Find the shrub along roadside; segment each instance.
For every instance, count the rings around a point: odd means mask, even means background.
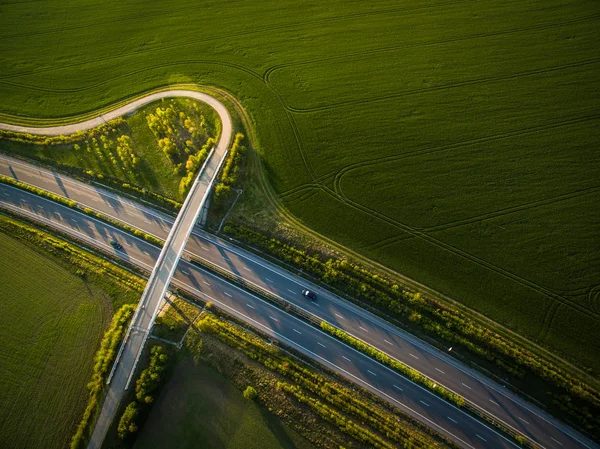
[[[366,269],[357,263],[346,259],[331,258],[323,261],[319,255],[311,254],[275,239],[267,237],[244,226],[227,224],[223,230],[226,234],[281,261],[289,264],[347,295],[352,300],[372,307],[386,315],[395,318],[414,330],[449,345],[460,346],[476,356],[495,364],[503,373],[519,378],[535,376],[539,379],[532,382],[545,382],[551,393],[537,398],[556,411],[566,414],[576,425],[593,435],[600,433],[600,392],[533,352],[471,320],[458,310],[431,298],[423,297],[420,293],[395,283]]]
[[[10,153],[5,154],[16,159],[20,159],[26,162],[53,168],[70,176],[81,181],[101,184],[104,187],[109,187],[119,191],[132,198],[138,200],[142,199],[147,201],[170,212],[177,212],[183,204],[171,199],[123,181],[117,178],[81,168],[67,165],[50,158],[34,155],[27,157],[18,154]]]
[[[326,374],[272,345],[256,335],[230,322],[209,313],[205,312],[196,323],[201,332],[211,334],[227,345],[241,351],[276,375],[275,387],[277,391],[288,393],[297,401],[306,406],[341,432],[370,447],[430,447],[453,446],[453,444],[397,409],[375,398],[369,393],[359,388],[353,388],[344,381],[337,381]],[[257,386],[257,401],[269,404],[270,397],[276,394],[272,385],[265,385],[266,378],[262,376]],[[186,341],[186,348],[204,347],[198,333],[190,332]],[[242,367],[246,372],[251,367]]]
[[[16,180],[7,176],[0,174],[0,182],[5,184],[10,185],[29,192],[43,197],[59,203],[64,205],[70,208],[76,208],[77,202],[65,198],[47,191],[22,182]]]
[[[0,183],[4,183],[18,188],[48,199],[57,202],[70,208],[79,210],[89,216],[93,217],[110,224],[152,244],[159,247],[163,247],[164,241],[140,230],[105,215],[90,208],[80,206],[76,201],[70,200],[42,189],[37,188],[28,184],[18,181],[4,175],[0,175]]]
[[[136,383],[135,398],[125,409],[117,427],[117,431],[119,438],[124,439],[134,435],[142,424],[141,419],[147,417],[158,390],[162,383],[168,360],[168,356],[164,348],[159,345],[154,345],[150,351],[150,359],[148,367],[142,371]]]
[[[232,188],[236,185],[238,178],[238,173],[240,164],[246,150],[246,149],[241,143],[244,138],[243,134],[238,132],[235,136],[233,144],[230,150],[221,173],[219,182],[215,187],[214,199],[217,204],[222,204],[230,194]]]
[[[90,393],[90,397],[82,419],[72,440],[70,446],[71,449],[78,449],[84,447],[89,439],[93,428],[93,423],[100,409],[101,404],[106,385],[106,378],[116,355],[118,347],[122,340],[126,331],[128,323],[134,312],[136,306],[127,304],[122,307],[114,316],[111,324],[109,328],[106,332],[94,360],[95,361],[92,378],[88,386]]]
[[[465,406],[465,401],[463,397],[454,393],[439,385],[417,371],[367,344],[351,336],[342,330],[330,325],[325,322],[321,322],[321,329],[352,347],[369,356],[420,385],[426,388],[451,403],[459,407]]]

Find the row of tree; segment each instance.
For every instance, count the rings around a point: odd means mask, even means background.
[[[234,142],[230,150],[219,179],[219,183],[215,187],[215,193],[214,197],[217,204],[222,203],[230,194],[232,189],[238,181],[239,168],[246,150],[242,143],[244,136],[242,133],[237,133],[234,138]]]
[[[147,417],[151,405],[154,401],[159,388],[164,378],[164,373],[167,367],[168,356],[164,348],[160,345],[156,345],[151,348],[150,355],[150,360],[147,368],[142,371],[136,383],[135,398],[126,408],[120,419],[117,429],[118,435],[121,439],[125,439],[138,431],[140,425],[141,413]]]

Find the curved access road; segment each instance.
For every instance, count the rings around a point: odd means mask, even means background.
[[[169,231],[164,245],[153,266],[150,277],[131,322],[109,376],[109,387],[104,399],[96,424],[88,445],[88,449],[96,449],[100,448],[126,390],[130,385],[137,364],[188,239],[207,200],[216,177],[226,157],[231,140],[233,129],[230,114],[221,102],[206,94],[187,90],[171,90],[151,94],[100,116],[78,123],[45,128],[40,128],[2,124],[0,128],[12,131],[41,135],[65,135],[94,128],[117,117],[133,112],[142,106],[162,98],[173,97],[189,97],[203,102],[213,107],[220,117],[222,124],[222,132],[216,147],[212,150],[193,183],[181,209]]]
[[[0,129],[10,131],[36,135],[53,136],[73,134],[77,132],[89,130],[104,124],[119,117],[130,114],[149,103],[165,98],[183,97],[190,98],[204,102],[213,108],[218,114],[221,119],[223,127],[222,136],[226,136],[226,126],[231,134],[232,125],[231,118],[228,111],[220,101],[205,93],[195,91],[179,89],[173,89],[149,94],[132,102],[91,119],[72,124],[47,127],[36,127],[16,125],[5,123],[0,123]]]

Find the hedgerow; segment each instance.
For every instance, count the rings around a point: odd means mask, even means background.
[[[85,446],[91,434],[93,422],[98,412],[99,412],[106,386],[107,376],[114,360],[120,344],[126,331],[128,323],[134,312],[136,306],[127,304],[122,307],[114,316],[111,324],[109,328],[106,332],[94,360],[94,365],[92,378],[88,386],[90,393],[90,397],[82,419],[71,441],[70,449],[78,449]]]
[[[117,430],[119,438],[124,439],[136,433],[142,424],[142,420],[148,416],[152,405],[155,399],[155,395],[158,391],[164,378],[165,371],[167,367],[168,356],[164,348],[159,345],[154,345],[150,351],[150,359],[147,367],[140,374],[136,382],[135,394],[135,398],[125,409],[120,419]]]
[[[234,187],[238,180],[238,173],[240,164],[245,153],[246,149],[241,143],[245,136],[241,133],[237,133],[234,138],[234,142],[230,150],[221,173],[219,180],[215,187],[215,193],[214,197],[217,204],[223,202],[231,192],[231,189]]]

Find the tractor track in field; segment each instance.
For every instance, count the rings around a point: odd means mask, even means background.
[[[82,62],[61,65],[60,69],[71,68],[109,61],[118,60],[129,57],[141,55],[152,52],[167,50],[202,43],[252,35],[262,33],[268,33],[295,28],[300,29],[308,25],[326,24],[351,18],[358,18],[375,15],[384,14],[389,14],[392,9],[398,9],[402,10],[402,8],[393,8],[388,10],[374,11],[366,13],[358,13],[320,19],[299,23],[292,23],[259,27],[244,31],[228,33],[218,36],[196,38],[166,45],[162,45],[141,50],[133,51],[126,53],[92,59]],[[18,78],[31,75],[43,73],[56,70],[56,67],[52,66],[10,74],[0,75],[0,79]],[[460,2],[469,2],[473,0],[463,0]],[[421,9],[424,7],[418,7],[415,9]],[[409,7],[404,9],[410,11]]]
[[[290,28],[316,24],[322,24],[350,19],[389,14],[397,12],[409,12],[426,9],[436,8],[442,6],[452,6],[456,4],[469,3],[473,3],[473,0],[460,0],[453,2],[451,1],[429,5],[413,7],[409,8],[405,7],[397,7],[359,13],[343,14],[311,20],[304,22],[300,25],[296,23],[290,24],[282,24],[268,29],[282,29],[278,27]],[[134,17],[130,17],[113,20],[100,21],[84,25],[76,25],[66,28],[67,31],[85,28],[100,28],[108,24],[136,21],[140,19],[156,17],[171,17],[175,16],[180,12],[189,11],[190,6],[175,9],[171,9],[167,12],[156,12],[144,14]],[[61,30],[58,28],[51,28],[34,33],[21,33],[4,36],[0,36],[1,39],[7,39],[28,36],[38,36],[57,33]],[[251,3],[251,0],[234,0],[228,2],[228,4],[247,3]],[[221,5],[220,1],[207,4],[203,4],[203,8]],[[216,37],[218,39],[228,37],[233,35],[229,34]],[[255,30],[257,32],[263,32],[267,27]]]
[[[270,77],[275,71],[292,67],[298,67],[323,62],[330,62],[336,60],[344,60],[359,56],[366,56],[383,53],[393,52],[399,50],[411,48],[417,48],[440,45],[470,40],[531,31],[536,31],[550,29],[597,19],[600,14],[592,14],[594,15],[585,16],[559,22],[547,23],[492,32],[475,34],[447,39],[440,39],[422,42],[415,42],[406,44],[395,45],[369,50],[339,54],[318,58],[314,58],[303,61],[284,64],[277,64],[267,69],[263,74],[263,80],[267,83],[271,83]]]
[[[203,64],[221,66],[236,69],[248,74],[260,80],[259,74],[241,65],[226,62],[211,60],[187,60],[185,61],[156,64],[150,67],[139,69],[104,80],[93,84],[89,84],[85,86],[73,88],[48,88],[24,84],[0,79],[0,84],[8,85],[37,92],[42,92],[56,94],[78,93],[99,87],[112,84],[116,80],[123,79],[131,76],[161,68],[174,67],[181,65],[196,64]]]
[[[591,187],[593,188],[584,189],[566,194],[540,200],[535,202],[504,209],[489,213],[471,217],[468,219],[458,222],[454,222],[451,226],[441,225],[435,228],[412,228],[422,232],[431,232],[447,230],[461,227],[461,226],[499,217],[526,210],[530,210],[542,206],[582,196],[600,190],[600,187]],[[398,235],[386,238],[368,245],[365,245],[359,248],[365,250],[380,250],[390,245],[414,238],[412,235]],[[587,287],[571,290],[564,290],[552,288],[555,293],[567,297],[575,297],[587,293]]]
[[[346,107],[387,101],[409,96],[432,92],[485,84],[507,81],[524,77],[533,76],[596,64],[600,62],[600,58],[595,58],[557,66],[540,69],[536,69],[509,74],[486,77],[470,80],[411,90],[403,92],[386,94],[339,102],[326,105],[307,108],[298,108],[286,105],[286,108],[290,111],[298,114],[317,113]]]
[[[600,119],[600,113],[589,115],[565,119],[541,125],[531,126],[496,134],[476,138],[437,147],[412,151],[400,154],[356,162],[340,169],[336,174],[333,183],[333,189],[335,193],[343,196],[341,185],[341,179],[346,175],[352,171],[382,164],[386,164],[404,159],[454,150],[477,144],[487,143],[504,139],[557,128]]]
[[[558,294],[551,289],[524,278],[513,272],[503,268],[486,260],[420,231],[415,230],[372,209],[350,200],[345,201],[331,190],[327,190],[328,194],[349,207],[373,217],[387,224],[397,228],[413,236],[418,239],[474,264],[487,269],[513,281],[548,298],[558,301],[586,315],[590,315],[596,320],[600,321],[600,313],[594,312],[587,309],[576,302]]]
[[[589,305],[590,309],[596,312],[596,313],[600,313],[600,284],[598,284],[589,288],[586,294],[586,298]]]
[[[168,12],[160,11],[136,14],[135,17],[126,17],[100,21],[94,21],[93,23],[78,25],[72,25],[64,28],[64,31],[72,31],[80,29],[101,28],[111,24],[120,23],[135,22],[141,19],[148,19],[156,17],[167,18],[174,17],[179,13],[189,11],[190,7],[171,8]],[[61,27],[54,27],[31,33],[17,33],[4,36],[0,36],[2,40],[24,37],[31,37],[44,36],[54,34],[61,32]],[[243,3],[249,3],[253,0],[230,0],[228,4]],[[204,4],[203,8],[220,5],[220,2],[214,2],[209,4]],[[24,2],[4,3],[2,5],[29,3],[29,2]],[[32,0],[31,2],[39,2],[39,0]]]
[[[361,169],[365,167],[389,163],[404,159],[454,150],[481,143],[486,143],[507,138],[523,135],[530,133],[552,129],[557,127],[566,126],[596,119],[600,119],[600,114],[591,114],[593,115],[584,116],[547,124],[528,127],[510,131],[504,133],[491,135],[440,146],[436,147],[406,152],[399,154],[359,161],[345,166],[336,171],[332,171],[315,178],[309,182],[301,184],[280,193],[278,197],[284,199],[308,188],[318,187],[323,188],[323,181],[333,176],[333,190],[338,194],[343,195],[340,185],[342,177],[351,171]],[[426,230],[429,228],[420,228]]]

